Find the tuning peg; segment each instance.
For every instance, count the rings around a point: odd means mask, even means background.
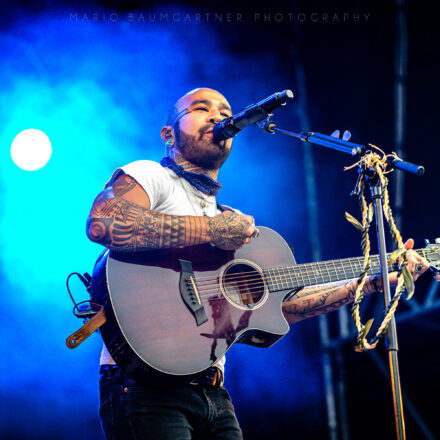
[[[429,239],[425,239],[425,245],[428,246],[430,245],[430,240]]]

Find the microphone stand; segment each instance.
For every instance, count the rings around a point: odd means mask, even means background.
[[[403,411],[403,407],[398,360],[398,346],[396,325],[394,315],[389,324],[385,338],[389,361],[389,365],[391,377],[391,383],[394,411],[394,416],[397,435],[397,440],[403,440],[406,438],[405,433],[405,427]],[[379,253],[383,286],[385,310],[386,310],[391,299],[390,286],[386,250],[385,233],[382,208],[383,204],[383,190],[378,177],[374,172],[370,172],[367,179],[370,189],[375,211],[377,239],[379,246]],[[262,129],[270,133],[279,133],[294,137],[302,141],[311,143],[343,152],[352,156],[357,156],[359,159],[368,152],[366,146],[346,141],[330,136],[314,132],[297,133],[279,128],[270,119],[270,114],[265,122],[263,121],[258,124]],[[389,158],[388,162],[393,168],[418,175],[422,175],[425,172],[423,166],[418,165],[395,158]]]

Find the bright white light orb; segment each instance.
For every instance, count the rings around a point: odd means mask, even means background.
[[[51,143],[47,135],[39,129],[26,129],[17,134],[12,143],[11,148],[11,155],[12,159],[17,166],[25,170],[30,171],[38,170],[47,164],[52,154],[52,148]]]

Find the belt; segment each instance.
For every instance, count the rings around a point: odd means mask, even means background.
[[[223,373],[219,368],[215,367],[210,367],[210,368],[195,375],[191,381],[190,384],[196,385],[201,384],[210,385],[216,387],[221,387],[223,384]]]
[[[202,384],[209,385],[215,387],[221,387],[223,384],[223,373],[219,368],[215,367],[210,367],[210,368],[194,375],[189,384],[196,385]],[[101,365],[100,370],[100,375],[101,379],[108,379],[112,378],[117,371],[119,371],[119,367],[116,365]]]
[[[100,374],[100,379],[111,379],[114,375],[119,369],[120,368],[116,365],[101,365],[100,368],[99,372]]]

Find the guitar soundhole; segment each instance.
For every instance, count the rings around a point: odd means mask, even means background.
[[[233,264],[224,271],[222,278],[222,283],[223,291],[230,301],[239,306],[244,306],[248,308],[255,308],[265,295],[265,288],[262,274],[252,266],[245,264]]]

